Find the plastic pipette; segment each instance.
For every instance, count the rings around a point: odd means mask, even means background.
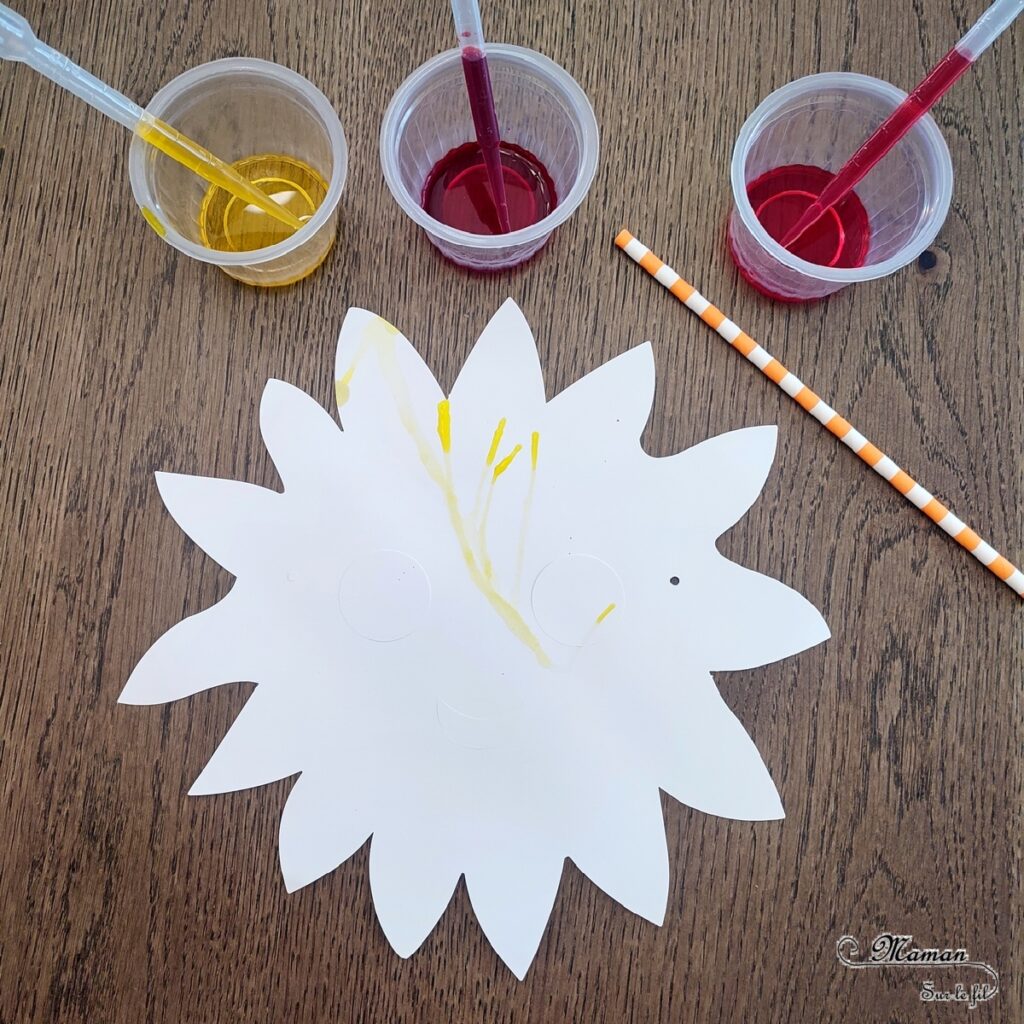
[[[28,22],[13,10],[0,3],[0,58],[24,63],[80,98],[99,111],[133,131],[148,143],[208,181],[296,230],[304,226],[302,221],[236,172],[232,167],[167,124],[144,111],[140,106],[91,74],[58,51],[38,40]]]
[[[501,139],[494,103],[483,37],[481,15],[477,0],[450,0],[462,58],[463,68],[476,135],[482,154],[501,232],[508,233],[511,229],[499,144]]]
[[[961,39],[939,62],[897,108],[858,149],[782,238],[782,247],[788,247],[829,210],[843,199],[893,147],[1014,20],[1024,9],[1024,0],[996,0]]]

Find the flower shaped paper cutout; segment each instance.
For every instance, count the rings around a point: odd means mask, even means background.
[[[462,875],[482,929],[510,969],[521,979],[538,949],[567,857],[621,905],[660,925],[666,909],[669,867],[659,789],[701,811],[750,821],[784,816],[778,793],[754,744],[722,699],[710,673],[764,665],[824,641],[830,634],[820,615],[799,593],[720,556],[714,543],[756,500],[775,456],[775,427],[735,430],[667,458],[651,458],[639,445],[655,392],[651,345],[628,350],[547,402],[535,342],[520,309],[509,299],[484,329],[447,399],[414,348],[396,329],[366,310],[349,310],[339,340],[335,380],[343,431],[307,394],[278,380],[267,383],[260,410],[261,432],[283,483],[283,493],[235,481],[158,473],[160,495],[182,529],[238,580],[222,602],[173,626],[141,659],[119,699],[134,704],[162,704],[232,680],[256,681],[257,688],[192,788],[193,795],[228,792],[299,774],[281,818],[280,859],[286,887],[294,891],[333,870],[370,839],[369,868],[374,906],[385,934],[400,956],[412,954],[437,923]]]

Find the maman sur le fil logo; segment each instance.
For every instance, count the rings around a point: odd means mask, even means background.
[[[990,964],[972,958],[965,947],[920,947],[914,944],[913,936],[883,932],[875,937],[865,955],[861,951],[857,939],[849,934],[840,937],[836,945],[837,959],[845,966],[852,969],[913,969],[927,972],[919,983],[919,999],[929,1003],[961,1003],[972,1009],[994,998],[999,990],[999,975]]]

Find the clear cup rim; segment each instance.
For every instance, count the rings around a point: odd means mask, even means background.
[[[203,246],[185,237],[170,224],[160,220],[164,232],[160,237],[178,250],[195,259],[220,266],[247,266],[265,263],[290,253],[313,237],[332,216],[339,202],[347,178],[348,162],[347,140],[337,113],[323,92],[303,76],[287,67],[257,58],[222,58],[196,66],[171,79],[154,94],[146,108],[147,112],[159,117],[169,101],[198,81],[245,72],[288,83],[308,101],[320,117],[330,141],[335,160],[325,199],[308,222],[287,238],[271,246],[243,252],[228,252]],[[129,152],[129,178],[136,204],[142,209],[151,209],[152,195],[146,183],[144,154],[149,147],[143,139],[134,135]]]
[[[402,182],[393,141],[397,136],[403,108],[420,87],[440,68],[459,63],[462,57],[458,48],[444,51],[418,67],[399,86],[385,111],[380,133],[380,158],[385,181],[394,198],[410,218],[426,231],[448,243],[476,249],[496,249],[529,244],[549,234],[572,215],[582,202],[593,183],[599,158],[599,128],[593,107],[585,92],[568,71],[539,52],[512,44],[496,44],[488,42],[486,48],[488,57],[498,57],[539,70],[548,77],[565,93],[582,128],[581,164],[572,188],[547,217],[527,227],[502,235],[481,235],[453,228],[430,216],[420,205],[418,197],[411,194]]]
[[[780,263],[808,277],[841,285],[872,280],[887,276],[911,262],[932,242],[945,221],[951,201],[953,176],[952,163],[948,147],[938,126],[929,113],[920,119],[911,131],[922,130],[927,145],[940,165],[938,196],[925,220],[905,246],[885,261],[857,268],[828,268],[803,260],[786,250],[768,234],[757,218],[747,195],[744,166],[753,137],[783,103],[803,94],[819,93],[830,88],[854,86],[892,102],[894,109],[908,94],[889,82],[871,76],[847,72],[831,72],[807,76],[793,81],[773,92],[758,105],[745,121],[734,145],[730,174],[734,203],[745,227],[764,250]]]

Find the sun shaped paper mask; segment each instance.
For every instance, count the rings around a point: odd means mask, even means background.
[[[748,734],[720,697],[710,672],[764,665],[819,643],[830,635],[819,613],[797,592],[721,557],[714,543],[755,501],[774,458],[775,427],[735,430],[665,459],[646,456],[639,441],[653,401],[654,367],[649,343],[611,360],[547,403],[536,347],[522,312],[509,299],[485,329],[446,399],[428,368],[398,330],[367,311],[350,309],[340,333],[335,382],[343,430],[306,394],[277,380],[267,383],[260,411],[262,434],[285,487],[282,493],[240,482],[159,473],[159,491],[172,515],[192,539],[238,579],[222,602],[174,626],[143,656],[120,701],[155,705],[238,679],[259,684],[190,792],[205,795],[258,786],[299,773],[280,822],[280,861],[288,890],[307,885],[345,861],[372,836],[369,861],[373,901],[383,930],[399,955],[409,956],[432,930],[463,874],[474,910],[491,944],[518,977],[525,975],[549,917],[566,857],[623,906],[659,924],[666,909],[669,869],[659,788],[696,809],[732,818],[769,819],[784,815],[775,787]]]

